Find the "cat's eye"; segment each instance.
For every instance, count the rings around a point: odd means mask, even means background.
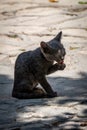
[[[61,50],[58,50],[58,54],[61,54]]]

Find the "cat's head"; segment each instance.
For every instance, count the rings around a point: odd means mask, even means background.
[[[40,44],[41,48],[41,51],[45,57],[48,61],[55,61],[59,63],[63,62],[64,61],[65,53],[66,55],[65,49],[63,45],[62,43],[61,45],[61,42],[62,32],[58,33],[58,34],[55,38],[48,42],[43,42],[43,40]]]

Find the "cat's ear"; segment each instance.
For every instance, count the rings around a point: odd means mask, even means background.
[[[43,40],[40,44],[41,48],[45,49],[46,47],[47,49],[47,45]]]
[[[50,49],[50,46],[46,43],[43,41],[40,43],[41,49],[42,50],[44,51],[42,52],[49,53]]]
[[[61,40],[62,35],[62,31],[60,31],[54,39],[55,39],[60,42]]]

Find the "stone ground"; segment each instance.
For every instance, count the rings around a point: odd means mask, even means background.
[[[0,0],[0,130],[38,130],[42,129],[47,130],[51,129],[52,130],[87,130],[87,4],[79,4],[79,0],[60,0],[57,2],[52,3],[47,0],[42,1],[40,0],[4,0]],[[13,84],[14,63],[19,53],[27,50],[31,50],[39,46],[41,40],[47,41],[55,36],[61,29],[63,32],[62,42],[63,42],[67,52],[65,62],[67,66],[65,70],[61,72],[60,71],[48,76],[48,80],[52,86],[54,90],[58,92],[59,95],[60,96],[52,99],[20,100],[11,97],[11,93]]]

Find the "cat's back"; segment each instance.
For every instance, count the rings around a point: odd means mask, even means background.
[[[18,56],[15,63],[15,70],[19,71],[18,70],[18,69],[21,70],[25,68],[25,69],[29,68],[33,68],[33,65],[35,68],[36,63],[37,65],[39,61],[40,63],[42,59],[40,49],[38,48],[32,51],[27,51],[20,54]]]
[[[24,70],[25,73],[25,70],[28,70],[28,65],[30,61],[31,57],[30,59],[32,51],[26,51],[28,52],[24,52],[18,55],[18,56],[15,63],[15,72],[18,73],[20,72],[21,74]]]
[[[41,52],[40,48],[38,48],[32,51],[28,51],[20,54],[17,59],[15,65],[15,70],[18,74],[20,72],[21,73],[25,73],[26,72],[31,73],[29,72],[33,73],[38,72],[44,73],[42,72],[46,73],[47,69],[54,63],[52,61],[52,63],[46,60],[42,53]]]
[[[15,64],[22,64],[26,62],[27,62],[28,59],[30,59],[32,51],[26,51],[28,52],[24,52],[20,54],[19,54],[16,60]]]

